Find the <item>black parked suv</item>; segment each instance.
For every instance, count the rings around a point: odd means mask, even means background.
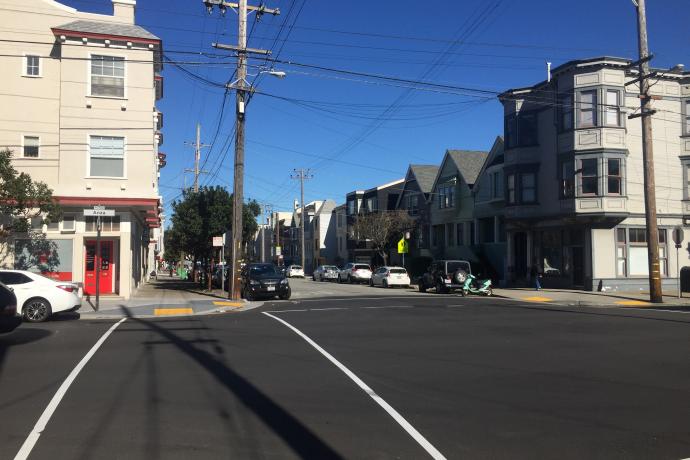
[[[16,297],[11,288],[0,282],[0,333],[5,333],[10,332],[17,328],[22,321],[21,316],[17,315],[17,302]]]
[[[461,289],[464,284],[468,274],[472,274],[471,265],[468,261],[460,260],[440,260],[434,261],[422,276],[419,281],[419,291],[424,293],[428,289],[435,288],[437,293],[446,293],[452,290]]]
[[[251,301],[259,297],[272,298],[277,296],[283,300],[289,299],[291,295],[291,290],[288,280],[278,267],[272,264],[262,263],[251,263],[242,268],[241,275],[241,293],[244,298]]]

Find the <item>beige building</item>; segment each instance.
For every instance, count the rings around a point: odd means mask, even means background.
[[[602,57],[568,62],[555,69],[551,79],[531,87],[510,90],[500,95],[505,111],[504,189],[507,238],[507,269],[509,281],[517,282],[528,277],[531,265],[536,261],[543,268],[545,286],[611,290],[647,289],[648,285],[647,246],[645,232],[641,118],[628,119],[629,115],[640,111],[639,86],[633,81],[638,75],[626,59]],[[681,70],[665,71],[658,69],[651,90],[655,112],[652,117],[657,209],[660,237],[658,243],[663,284],[675,289],[676,268],[690,265],[687,236],[678,257],[671,237],[674,226],[686,227],[690,220],[690,73]]]
[[[84,13],[50,0],[0,0],[0,52],[3,64],[3,82],[0,96],[3,118],[0,134],[0,147],[12,149],[14,167],[48,184],[63,207],[64,219],[43,229],[49,239],[56,242],[59,261],[52,276],[84,283],[86,293],[93,293],[96,275],[95,267],[100,264],[101,292],[129,297],[154,267],[156,246],[160,239],[160,212],[162,205],[158,189],[159,170],[165,163],[165,155],[158,151],[162,141],[162,115],[154,105],[162,97],[161,60],[161,40],[135,24],[135,0],[112,0],[113,16]],[[101,205],[116,211],[115,217],[104,219],[101,254],[96,254],[95,244],[96,230],[93,219],[83,217],[83,209]],[[4,249],[16,255],[21,250],[21,244],[10,244]]]

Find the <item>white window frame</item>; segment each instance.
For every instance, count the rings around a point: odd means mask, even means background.
[[[611,127],[623,127],[622,105],[622,101],[623,95],[621,90],[612,88],[604,88],[604,103],[605,103],[603,116],[604,120],[604,126]],[[617,105],[609,105],[609,93],[615,93],[617,100]],[[610,114],[615,114],[616,118],[616,123],[610,124],[608,118]]]
[[[61,221],[59,223],[59,229],[61,233],[75,233],[76,231],[76,216],[74,215],[65,215]],[[71,228],[65,227],[65,218],[67,218],[71,219],[72,223],[72,227]]]
[[[22,66],[22,71],[21,76],[29,78],[41,78],[43,75],[43,57],[39,54],[26,52],[23,53]],[[38,57],[38,75],[32,75],[28,73],[28,57]]]
[[[20,139],[21,151],[21,155],[19,158],[26,160],[36,160],[41,159],[41,137],[42,136],[28,133],[22,133]],[[25,137],[31,137],[38,138],[38,155],[35,157],[31,157],[25,156],[24,150],[25,144]]]
[[[122,55],[100,52],[98,53],[93,53],[89,54],[90,59],[86,61],[87,66],[86,71],[87,71],[88,91],[88,97],[123,100],[128,100],[128,81],[127,60],[126,56]],[[95,56],[103,56],[115,58],[122,58],[124,71],[123,82],[123,97],[116,96],[98,95],[93,94],[92,89],[92,62]]]
[[[577,114],[576,127],[580,129],[588,129],[600,126],[598,105],[599,101],[599,91],[596,89],[583,89],[577,92],[577,108],[576,112]],[[590,107],[583,109],[585,102],[582,102],[582,96],[586,93],[593,93],[593,100]],[[582,118],[582,113],[585,111],[592,111],[592,124],[583,125]]]
[[[690,99],[686,99],[681,103],[683,104],[682,117],[683,135],[690,136]]]
[[[533,204],[537,203],[538,199],[537,194],[537,174],[533,172],[523,172],[519,174],[520,179],[519,184],[519,200],[520,204]],[[533,199],[527,201],[524,194],[525,190],[530,190],[530,188],[533,192]],[[533,181],[533,182],[531,187],[526,187],[523,181],[525,178],[531,176]]]
[[[122,180],[126,180],[128,175],[127,162],[128,157],[127,152],[128,141],[127,136],[121,136],[109,134],[88,134],[87,137],[86,160],[86,170],[87,174],[86,179],[101,179]],[[123,139],[123,177],[105,176],[95,176],[91,175],[91,137],[117,137]]]

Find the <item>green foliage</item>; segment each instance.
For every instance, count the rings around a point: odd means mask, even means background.
[[[18,172],[12,165],[11,160],[12,152],[7,149],[0,151],[0,216],[2,220],[0,231],[0,236],[9,237],[19,234],[24,235],[28,234],[32,238],[40,238],[41,233],[32,231],[30,222],[39,218],[43,221],[52,222],[59,220],[61,213],[60,207],[53,199],[52,191],[45,183],[38,181],[33,181],[28,174]]]
[[[212,250],[212,237],[231,231],[233,206],[232,195],[225,189],[221,187],[202,187],[198,193],[185,189],[181,200],[173,202],[172,227],[166,231],[166,254],[170,250],[192,255],[197,260],[210,257]],[[260,213],[260,208],[257,202],[252,201],[243,206],[243,241],[249,242],[259,227],[255,219]],[[167,254],[166,259],[170,260]]]

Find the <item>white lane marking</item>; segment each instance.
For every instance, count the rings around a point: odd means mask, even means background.
[[[423,448],[428,452],[433,459],[438,460],[444,460],[447,458],[441,453],[399,413],[382,398],[378,395],[365,383],[351,371],[337,360],[330,354],[302,332],[287,322],[267,312],[262,313],[278,321],[286,326],[302,338],[330,361],[353,381],[378,404]]]
[[[308,310],[311,311],[319,311],[338,310],[346,310],[350,308],[346,307],[332,307],[330,308],[313,308]]]
[[[414,306],[408,305],[404,305],[400,306],[377,306],[363,307],[360,308],[364,309],[378,309],[397,308],[414,308]]]
[[[270,311],[272,313],[294,312],[305,312],[309,310],[307,309],[284,309],[286,310]]]
[[[73,382],[84,367],[109,336],[120,324],[124,322],[127,318],[122,318],[121,320],[110,327],[82,359],[72,371],[61,385],[38,420],[33,429],[14,458],[14,460],[23,460],[27,459],[33,448],[46,427],[57,407]]]

